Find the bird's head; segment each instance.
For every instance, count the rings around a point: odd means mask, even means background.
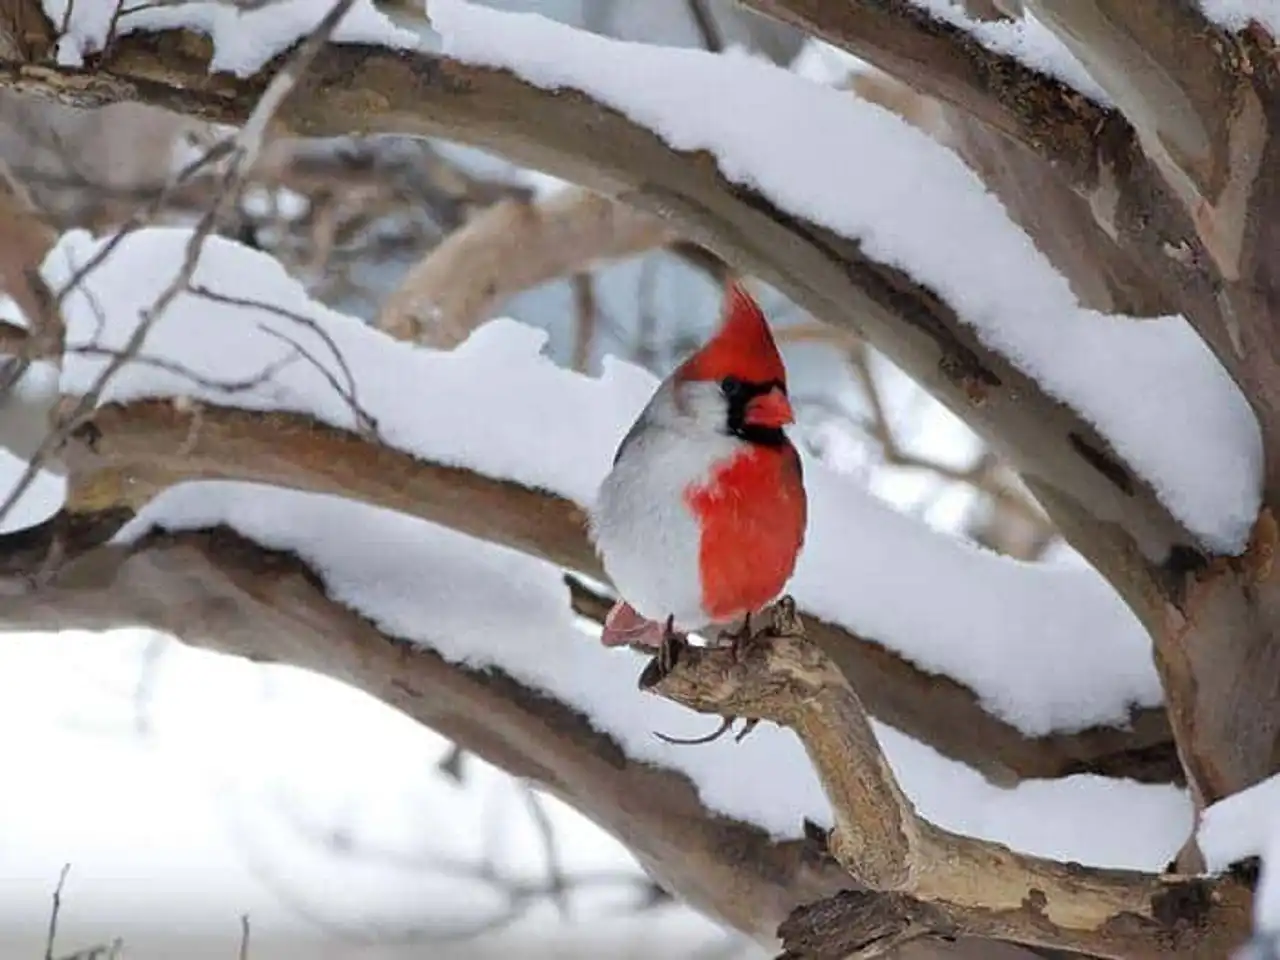
[[[782,427],[793,422],[794,416],[787,392],[785,367],[763,312],[747,291],[735,281],[726,286],[722,325],[713,338],[677,368],[672,377],[678,405],[688,413],[718,430],[749,441],[769,445],[779,445],[786,442]]]

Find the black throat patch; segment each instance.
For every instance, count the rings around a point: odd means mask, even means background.
[[[728,377],[721,381],[721,390],[728,404],[728,413],[726,427],[729,434],[751,443],[769,447],[780,447],[787,443],[786,435],[781,428],[748,424],[745,419],[747,406],[752,399],[766,394],[777,388],[786,396],[786,385],[780,379],[763,382],[741,380],[733,377]]]

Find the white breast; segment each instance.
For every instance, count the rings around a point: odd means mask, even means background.
[[[621,596],[645,617],[661,623],[674,614],[676,628],[682,632],[699,629],[709,621],[702,607],[698,557],[700,538],[697,520],[686,503],[685,494],[690,485],[705,483],[715,465],[736,454],[742,442],[710,427],[704,409],[675,413],[670,392],[664,385],[641,416],[639,426],[601,487],[592,514],[592,532],[607,575]]]

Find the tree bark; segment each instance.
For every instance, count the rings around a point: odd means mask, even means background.
[[[1131,871],[1087,869],[1019,854],[1001,845],[952,834],[921,818],[905,795],[880,748],[857,693],[819,648],[807,640],[793,605],[785,601],[774,610],[773,623],[742,651],[680,647],[668,671],[655,658],[641,677],[641,686],[696,710],[752,721],[767,721],[793,728],[805,745],[831,802],[835,824],[829,839],[830,850],[856,883],[827,903],[805,907],[782,928],[790,957],[876,958],[911,940],[977,937],[1123,960],[1154,958],[1225,958],[1249,936],[1251,892],[1234,880],[1149,875]]]

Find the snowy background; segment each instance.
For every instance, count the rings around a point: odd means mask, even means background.
[[[0,956],[42,955],[52,893],[65,864],[58,951],[124,939],[129,957],[234,957],[248,914],[253,957],[363,958],[488,955],[731,958],[763,953],[657,893],[619,844],[567,808],[467,755],[457,766],[450,744],[361,693],[296,669],[255,665],[186,648],[159,634],[125,629],[105,633],[8,633],[0,647],[0,710],[14,735],[0,741]],[[1180,316],[1129,324],[1089,313],[964,166],[901,123],[822,86],[856,64],[821,43],[771,51],[787,72],[735,51],[721,60],[718,81],[759,108],[750,128],[731,107],[683,110],[681,92],[699,83],[698,35],[683,3],[508,3],[605,34],[684,49],[633,48],[635,70],[663,80],[638,97],[626,71],[607,69],[618,49],[545,21],[494,15],[455,0],[435,0],[431,11],[447,52],[463,59],[516,66],[532,83],[578,82],[683,148],[713,148],[729,175],[852,237],[945,292],[992,343],[1076,406],[1157,485],[1167,507],[1210,542],[1232,549],[1256,513],[1259,449],[1252,415]],[[1027,563],[977,550],[971,541],[982,498],[953,475],[889,464],[863,427],[870,402],[838,346],[786,341],[817,524],[792,591],[805,608],[877,637],[920,666],[960,679],[996,714],[1031,736],[1120,721],[1130,707],[1161,701],[1146,635],[1104,582],[1058,541]],[[600,650],[566,606],[557,570],[427,525],[355,505],[225,483],[166,493],[123,536],[225,520],[260,541],[299,550],[340,600],[457,661],[494,662],[584,708],[635,756],[691,774],[707,805],[784,835],[830,817],[796,741],[778,730],[694,750],[663,745],[648,732],[701,733],[706,724],[634,691],[638,656]],[[620,434],[659,377],[714,324],[717,290],[676,258],[661,253],[597,271],[601,325],[584,376],[565,369],[572,349],[572,288],[562,281],[519,295],[456,352],[395,351],[346,313],[369,319],[359,303],[332,296],[325,307],[263,255],[225,240],[208,248],[197,282],[262,298],[308,315],[338,342],[390,444],[588,500]],[[1189,799],[1179,789],[1083,776],[1002,789],[891,729],[879,727],[886,752],[920,811],[940,824],[1044,856],[1159,871],[1193,828]],[[65,307],[70,337],[120,344],[181,261],[183,233],[159,228],[132,237]],[[183,326],[158,327],[148,347],[209,375],[244,377],[270,358],[272,316],[181,297],[173,312],[220,334],[195,340]],[[983,453],[976,437],[887,364],[872,356],[888,418],[903,449],[962,474]],[[247,31],[224,9],[157,8],[136,28],[194,22],[214,36],[220,67],[250,72],[269,55],[309,0],[286,0]],[[1202,838],[1214,868],[1265,849],[1274,783],[1211,810]],[[305,410],[343,427],[350,413],[308,369],[289,368],[266,391],[237,394],[235,404]],[[1099,96],[1076,62],[1032,21],[1013,30],[987,24],[981,38]],[[483,437],[471,422],[423,423],[398,400],[403,383],[420,385],[423,408],[521,411]],[[110,15],[105,0],[78,0],[59,56],[68,63],[97,45]],[[44,474],[2,524],[7,531],[38,522],[58,507],[62,482]],[[108,399],[194,391],[136,363],[113,382]],[[66,233],[44,268],[56,285],[92,254],[97,241],[80,231]],[[345,38],[419,42],[358,3]],[[822,159],[860,154],[875,190],[832,192],[844,172]],[[1100,385],[1119,381],[1150,377],[1150,404],[1119,403]],[[85,389],[102,363],[83,356],[64,365],[63,390]],[[406,571],[437,584],[431,632],[413,637],[425,603]],[[767,289],[761,298],[781,331],[806,319]],[[960,247],[933,242],[937,219],[982,242]],[[777,151],[816,138],[845,137],[850,149]],[[474,171],[503,171],[496,159],[447,147]],[[389,291],[404,263],[377,265],[370,283]],[[756,764],[786,786],[742,788]],[[534,439],[572,453],[550,462],[526,450]],[[635,365],[638,328],[647,324],[653,352]],[[23,462],[0,453],[0,477],[18,476]],[[1175,379],[1189,388],[1157,401],[1159,383]],[[543,193],[559,184],[506,169]],[[1212,12],[1228,19],[1240,11],[1220,0]],[[60,0],[45,0],[55,23],[65,13]],[[921,4],[955,20],[948,2]],[[324,532],[360,530],[336,545]]]

